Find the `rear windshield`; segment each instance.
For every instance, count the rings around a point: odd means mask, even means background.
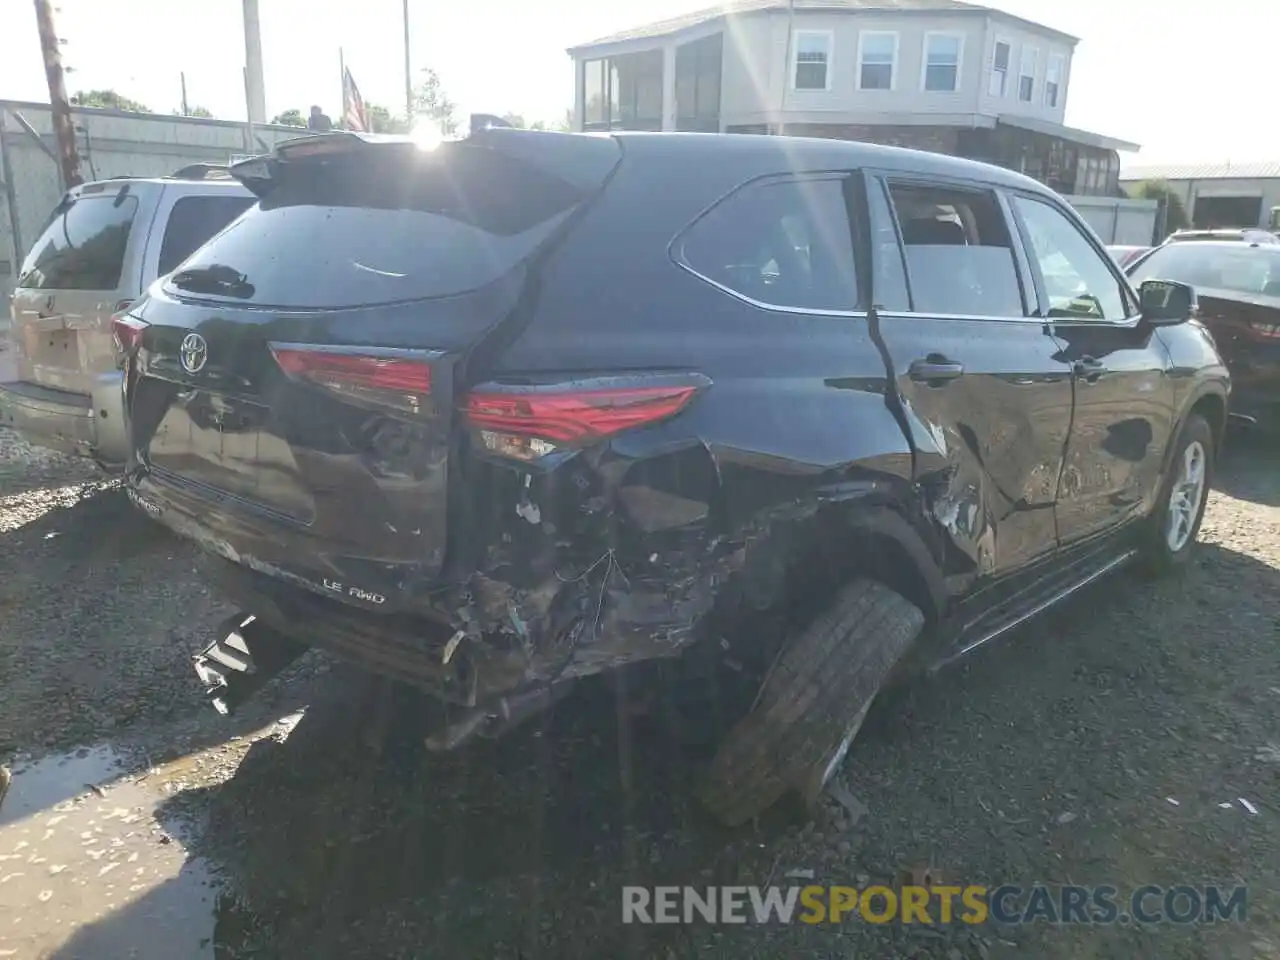
[[[174,204],[166,225],[159,255],[158,274],[163,275],[169,273],[185,260],[188,256],[251,205],[254,197],[241,195],[221,196],[189,196],[178,199]]]
[[[138,199],[126,194],[118,193],[107,196],[94,196],[66,199],[55,209],[44,231],[31,248],[18,279],[18,287],[44,289],[116,290],[119,286],[130,231],[138,209]]]
[[[1134,268],[1129,276],[1135,285],[1147,279],[1173,280],[1201,288],[1260,296],[1280,296],[1280,246],[1251,247],[1243,244],[1202,242],[1169,244],[1156,250]]]
[[[200,249],[169,280],[176,291],[230,298],[281,308],[341,308],[456,295],[491,283],[533,252],[582,198],[581,189],[493,150],[449,144],[435,151],[378,147],[324,160],[314,159],[287,164],[277,186],[257,206]]]

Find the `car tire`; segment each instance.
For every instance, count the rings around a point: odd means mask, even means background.
[[[698,798],[721,820],[732,827],[760,814],[794,789],[811,805],[838,767],[886,678],[923,629],[925,618],[920,609],[881,582],[859,578],[841,589],[827,609],[788,643],[765,679],[755,705],[730,731],[696,787]]]
[[[1190,563],[1212,485],[1215,463],[1215,437],[1204,417],[1193,413],[1185,421],[1161,485],[1156,507],[1144,536],[1142,559],[1143,571],[1154,576],[1164,576],[1180,572]],[[1195,462],[1199,462],[1198,496],[1191,491],[1188,468]],[[1172,526],[1176,517],[1178,524],[1176,535]]]

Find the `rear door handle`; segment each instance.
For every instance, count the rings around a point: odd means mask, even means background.
[[[941,357],[932,356],[913,361],[909,367],[908,374],[913,381],[931,384],[937,384],[953,380],[962,376],[964,372],[964,364]]]
[[[1106,370],[1105,364],[1101,361],[1090,356],[1085,356],[1075,361],[1072,367],[1074,375],[1090,382],[1096,382]]]

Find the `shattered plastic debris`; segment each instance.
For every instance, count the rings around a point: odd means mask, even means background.
[[[1229,802],[1222,802],[1217,805],[1221,809],[1232,809],[1232,804]]]
[[[784,875],[786,879],[797,879],[812,880],[815,876],[815,870],[807,868],[798,868],[787,871]]]
[[[1064,812],[1057,817],[1056,820],[1057,824],[1062,825],[1068,824],[1077,819],[1077,814],[1070,812]]]
[[[1258,810],[1251,802],[1244,798],[1241,797],[1237,798],[1240,805],[1251,815],[1258,815]]]
[[[442,663],[447,666],[465,635],[465,630],[459,630],[450,638],[445,647],[442,656]]]
[[[833,779],[830,783],[828,789],[832,796],[846,810],[851,826],[856,825],[862,817],[869,813],[869,808],[837,780]]]
[[[1174,806],[1180,806],[1179,801],[1174,798],[1170,796],[1165,798],[1168,803]]]

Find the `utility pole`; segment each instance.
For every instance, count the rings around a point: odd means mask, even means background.
[[[243,16],[246,53],[245,58],[245,69],[248,116],[250,124],[262,124],[266,122],[263,57],[259,19],[258,0],[243,0]]]
[[[58,156],[65,190],[84,182],[79,170],[80,165],[70,105],[66,93],[60,46],[54,22],[52,0],[34,0],[38,27],[50,98],[53,129],[58,147]]]
[[[180,72],[181,92],[181,105],[182,113],[185,117],[190,115],[185,77],[185,72]]]
[[[406,109],[406,122],[412,127],[414,112],[414,102],[411,63],[410,36],[409,27],[409,0],[403,0],[404,79],[405,83]]]

